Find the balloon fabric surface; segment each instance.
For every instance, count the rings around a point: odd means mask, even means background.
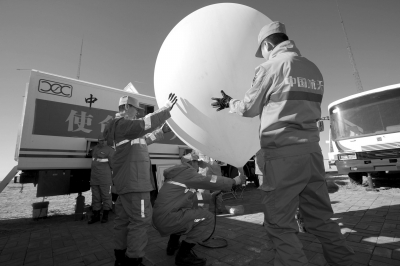
[[[221,90],[235,99],[243,99],[245,93],[251,86],[254,75],[254,69],[264,61],[255,57],[258,33],[262,27],[272,21],[258,10],[239,4],[223,3],[204,7],[190,14],[177,24],[166,38],[159,52],[156,63],[154,77],[155,93],[158,105],[163,106],[170,92],[175,93],[178,97],[178,101],[172,110],[168,123],[175,134],[189,146],[215,159],[228,163],[237,167],[241,167],[260,149],[259,134],[259,117],[245,118],[238,115],[229,113],[228,108],[218,112],[211,105],[212,97],[221,98]]]

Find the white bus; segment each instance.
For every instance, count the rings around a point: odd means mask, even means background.
[[[330,164],[335,164],[339,174],[348,174],[351,180],[356,183],[362,183],[362,176],[369,174],[376,177],[382,176],[390,172],[400,171],[400,84],[396,84],[389,86],[375,89],[360,93],[335,101],[328,106],[328,110],[330,118],[329,151],[329,156]]]

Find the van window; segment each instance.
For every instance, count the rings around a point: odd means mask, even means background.
[[[142,109],[143,107],[143,110],[139,110],[137,117],[137,118],[141,118],[148,114],[155,112],[154,111],[154,106],[149,105],[140,103],[141,104],[139,104]]]

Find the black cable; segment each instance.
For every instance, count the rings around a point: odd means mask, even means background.
[[[217,210],[217,206],[216,201],[217,203],[217,196],[222,192],[220,192],[215,195],[214,204],[215,208],[214,206],[214,223],[213,230],[209,237],[206,239],[201,242],[205,242],[211,238],[215,231],[216,225],[216,218]]]
[[[222,192],[220,192],[215,195],[214,204],[214,223],[213,230],[209,237],[201,242],[197,243],[200,245],[204,247],[211,248],[222,248],[228,246],[228,244],[227,240],[221,237],[217,237],[211,238],[215,232],[216,224],[217,218],[216,220],[217,214],[217,196]],[[209,244],[205,244],[209,239],[214,240],[218,240],[222,243],[218,244],[211,245]]]

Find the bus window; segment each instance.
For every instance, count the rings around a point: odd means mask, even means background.
[[[332,107],[330,111],[332,135],[332,139],[335,140],[387,133],[396,132],[400,132],[400,89],[395,89],[367,95],[344,102]]]
[[[395,98],[387,101],[379,105],[379,110],[381,114],[383,126],[384,126],[384,130],[388,132],[393,132],[400,131],[400,114],[399,116],[400,108],[400,100],[399,98]]]

